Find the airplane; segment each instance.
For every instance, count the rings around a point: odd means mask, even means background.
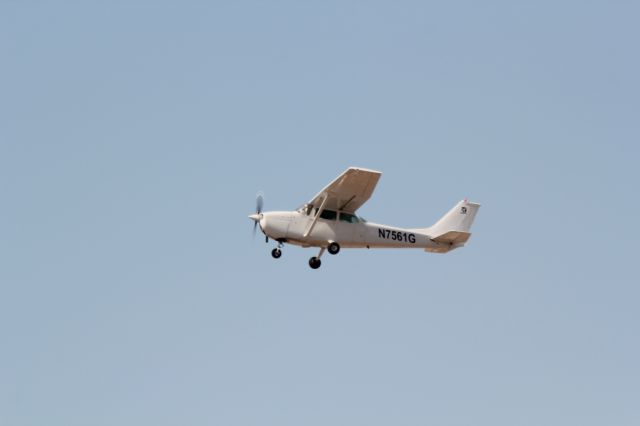
[[[268,244],[270,238],[277,242],[277,247],[271,251],[272,258],[279,259],[282,254],[281,250],[285,243],[306,247],[315,247],[320,249],[318,254],[309,259],[309,265],[313,270],[321,266],[321,257],[326,251],[335,256],[343,248],[418,248],[435,253],[445,253],[465,245],[471,236],[470,229],[480,205],[466,200],[460,201],[447,213],[431,227],[423,228],[403,228],[370,222],[357,215],[356,211],[370,198],[381,176],[381,172],[357,167],[350,167],[334,180],[309,201],[294,211],[278,211],[262,212],[263,196],[258,195],[255,213],[248,216],[254,221],[254,236],[257,225],[261,229]]]

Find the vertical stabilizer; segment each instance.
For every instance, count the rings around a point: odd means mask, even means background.
[[[471,235],[470,230],[480,205],[466,200],[463,200],[458,203],[434,225],[426,230],[432,240],[436,242],[448,243],[458,246],[464,245]]]

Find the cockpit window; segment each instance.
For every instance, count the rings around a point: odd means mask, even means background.
[[[358,223],[359,221],[357,217],[355,215],[347,213],[341,212],[339,217],[340,221],[348,222],[349,223]]]
[[[325,210],[327,209],[323,210],[320,216],[322,218],[328,220],[335,220],[337,216],[337,212],[332,210]]]

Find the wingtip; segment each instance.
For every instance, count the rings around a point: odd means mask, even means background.
[[[373,169],[355,166],[351,166],[347,169],[350,170],[361,171],[366,172],[380,174],[382,174],[382,172],[377,170],[373,170]]]

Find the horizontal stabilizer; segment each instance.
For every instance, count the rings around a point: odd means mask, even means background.
[[[432,241],[442,243],[447,243],[455,245],[459,244],[463,244],[467,242],[471,235],[472,234],[468,232],[454,231],[450,231],[443,234],[432,239]]]

